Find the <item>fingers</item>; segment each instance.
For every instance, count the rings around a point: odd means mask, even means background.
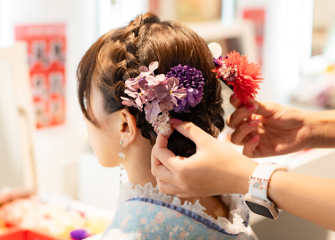
[[[257,102],[258,106],[258,108],[256,112],[255,113],[259,115],[261,115],[265,117],[268,117],[272,115],[277,111],[278,111],[281,106],[282,108],[282,106],[276,103],[267,103]]]
[[[236,109],[241,106],[240,104],[240,100],[238,99],[236,94],[234,92],[230,97],[230,102],[232,106]],[[251,99],[250,98],[250,103],[252,103],[256,102],[255,100]]]
[[[250,104],[257,103],[258,105],[258,107],[255,113],[266,117],[271,115],[282,107],[284,106],[274,103],[266,103],[258,102],[254,100],[250,100]],[[237,109],[241,106],[239,104],[239,100],[237,97],[235,93],[233,93],[230,98],[230,102],[235,109]]]
[[[247,119],[253,114],[257,111],[258,107],[258,103],[254,102],[256,103],[250,103],[246,106],[238,108],[236,111],[227,118],[227,125],[232,128],[235,129],[243,122],[244,122],[244,119]]]
[[[234,93],[233,93],[230,98],[230,102],[235,109],[239,107],[239,99],[238,99],[236,94]]]
[[[249,122],[246,122],[241,125],[232,133],[231,137],[231,141],[233,144],[240,145],[244,144],[246,136],[247,136],[257,128],[260,122],[259,118]]]
[[[176,162],[175,165],[178,164],[175,154],[167,148],[168,141],[168,137],[164,135],[160,134],[158,134],[156,141],[156,143],[152,151],[152,164],[153,166],[157,166],[161,163],[166,166],[169,170],[174,172],[175,166],[173,166],[173,162]]]
[[[167,168],[163,165],[162,164],[160,165],[156,165],[151,167],[151,171],[152,173],[156,178],[166,182],[168,182],[172,184],[176,184],[176,180],[177,180],[174,174]]]
[[[157,136],[157,137],[156,141],[155,146],[159,148],[167,148],[168,142],[168,138],[170,137],[159,133]]]
[[[161,179],[156,178],[157,182],[157,184],[158,188],[161,193],[170,194],[184,194],[184,190],[176,186],[161,180]]]
[[[164,165],[162,163],[156,156],[155,154],[156,150],[156,146],[155,146],[151,154],[151,172],[158,180],[158,178],[164,181],[166,181],[171,183],[175,183],[176,179],[172,171],[169,169]],[[164,159],[163,158],[163,162],[169,162],[168,160]],[[158,151],[160,151],[159,149]]]
[[[154,176],[158,179],[158,178],[164,181],[172,183],[172,184],[176,182],[176,178],[173,173],[174,169],[179,166],[173,166],[172,162],[176,161],[180,161],[171,151],[167,149],[167,143],[168,137],[164,135],[160,134],[158,134],[156,141],[156,143],[151,153],[151,171]],[[178,162],[177,162],[173,164],[178,164]]]
[[[258,144],[260,139],[260,135],[256,135],[247,142],[246,143],[244,146],[243,151],[243,155],[244,155],[250,158],[255,157],[255,150]]]
[[[211,137],[212,139],[212,136],[211,136],[200,128],[191,122],[183,122],[180,124],[173,124],[174,129],[176,130],[186,137],[190,139],[199,147]]]

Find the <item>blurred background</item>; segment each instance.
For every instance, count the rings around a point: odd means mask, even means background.
[[[249,56],[250,60],[260,64],[265,79],[257,99],[263,101],[273,101],[283,104],[296,106],[311,111],[335,109],[335,1],[329,0],[182,0],[0,0],[0,189],[4,192],[23,186],[32,190],[45,197],[60,196],[65,199],[72,199],[113,212],[119,191],[119,169],[107,169],[100,166],[90,148],[84,123],[77,99],[76,69],[81,58],[91,45],[103,34],[112,29],[126,25],[139,14],[150,11],[156,14],[163,20],[174,20],[189,26],[207,42],[215,56],[224,55],[233,50]],[[335,239],[333,234],[315,225],[286,214],[275,224],[270,224],[266,221],[254,220],[253,226],[260,239],[269,239],[266,234],[278,231],[279,237],[270,239]],[[314,152],[307,157],[310,161],[292,166],[298,172],[324,176],[335,177],[333,171],[329,172],[330,166],[334,170],[335,163],[329,163],[328,152]],[[227,116],[233,110],[228,102],[231,93],[229,89],[223,89]],[[324,162],[313,165],[316,160]],[[289,161],[282,158],[276,161]],[[283,232],[283,226],[287,231]]]

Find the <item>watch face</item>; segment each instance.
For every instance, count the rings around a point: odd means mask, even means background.
[[[250,210],[257,214],[261,215],[268,218],[274,219],[274,218],[268,208],[265,207],[254,203],[249,201],[246,201],[246,204],[249,206]]]

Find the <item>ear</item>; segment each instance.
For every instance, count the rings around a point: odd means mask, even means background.
[[[138,129],[136,125],[136,117],[130,113],[127,109],[123,109],[120,111],[122,123],[120,129],[121,140],[123,141],[123,146],[126,147],[132,143],[133,143],[136,138],[138,133]]]

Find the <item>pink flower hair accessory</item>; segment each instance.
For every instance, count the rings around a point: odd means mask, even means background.
[[[190,107],[194,107],[201,101],[203,94],[203,88],[205,80],[200,70],[198,70],[187,65],[183,66],[180,64],[174,67],[166,74],[155,75],[154,72],[158,67],[158,61],[151,63],[148,68],[142,65],[139,69],[141,73],[137,77],[126,80],[125,85],[126,86],[125,93],[131,98],[121,97],[123,104],[129,107],[134,107],[138,109],[142,112],[144,110],[146,120],[151,123],[156,133],[167,135],[171,134],[170,116],[169,111],[182,112],[188,112]]]

